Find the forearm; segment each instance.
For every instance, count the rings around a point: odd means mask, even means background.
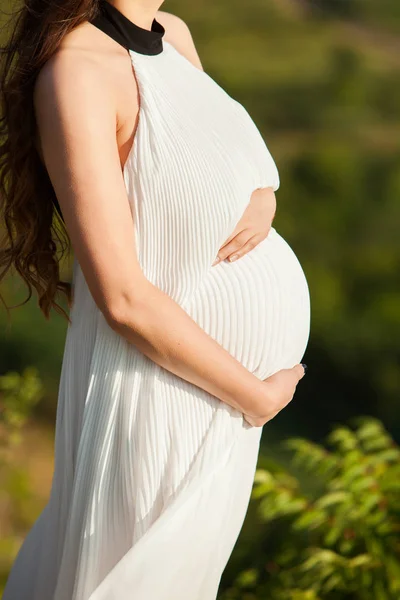
[[[144,293],[140,294],[143,300],[136,299],[133,304],[126,300],[109,320],[110,326],[119,334],[132,343],[146,356],[162,367],[189,382],[203,389],[238,410],[250,415],[256,415],[265,401],[261,390],[262,382],[210,336],[192,319],[177,302],[148,281],[145,285]]]

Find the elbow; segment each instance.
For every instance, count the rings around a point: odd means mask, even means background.
[[[105,303],[102,312],[109,326],[114,330],[119,332],[123,328],[137,329],[141,320],[141,316],[143,311],[144,301],[140,297],[121,294],[118,298],[114,298]]]

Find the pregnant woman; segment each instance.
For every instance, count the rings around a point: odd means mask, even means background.
[[[20,274],[39,291],[42,311],[48,316],[59,281],[50,227],[63,222],[74,249],[72,293],[57,407],[54,474],[49,500],[23,542],[8,579],[3,600],[216,600],[220,579],[243,524],[254,478],[262,427],[290,402],[305,369],[300,363],[308,342],[310,322],[309,292],[304,273],[294,252],[271,224],[279,178],[275,163],[248,111],[204,72],[184,21],[159,9],[161,0],[64,0],[60,5],[44,0],[30,0],[7,51],[22,50],[18,69],[4,88],[8,141],[1,150],[13,184],[4,193],[4,216],[11,243],[1,262],[18,265]],[[17,160],[27,168],[16,170],[13,156],[30,113],[19,113],[31,82],[36,145]],[[22,178],[30,175],[40,186],[31,190]]]

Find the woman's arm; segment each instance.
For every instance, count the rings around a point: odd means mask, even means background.
[[[94,300],[112,329],[124,337],[154,362],[178,376],[201,388],[242,412],[257,417],[276,414],[279,402],[286,404],[303,372],[302,368],[289,370],[283,398],[269,397],[267,385],[257,378],[201,328],[175,301],[145,278],[136,255],[134,240],[134,226],[124,183],[116,136],[117,109],[111,86],[106,86],[104,69],[82,56],[79,60],[73,54],[64,53],[52,58],[41,71],[35,89],[35,106],[43,156],[59,202],[74,250]]]

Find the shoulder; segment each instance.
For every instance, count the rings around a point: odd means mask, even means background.
[[[201,62],[194,43],[190,29],[183,19],[171,13],[159,10],[157,13],[156,18],[165,28],[164,40],[170,43],[183,55],[199,69],[203,70]]]
[[[35,107],[44,102],[48,106],[55,103],[59,105],[66,103],[70,106],[83,99],[94,103],[98,93],[103,92],[102,101],[110,101],[111,94],[107,91],[112,88],[106,86],[106,71],[102,69],[98,62],[89,56],[74,50],[68,51],[64,50],[53,55],[40,70],[37,76],[34,87],[34,99]],[[70,100],[75,100],[71,104]]]
[[[111,85],[106,72],[97,61],[88,54],[74,49],[58,51],[43,65],[36,78],[33,91],[33,104],[38,128],[43,131],[51,128],[66,132],[76,131],[86,127],[88,121],[102,124],[111,123],[114,127],[117,118],[116,111],[115,88]],[[37,129],[35,143],[42,158],[42,153]]]
[[[73,95],[77,93],[89,93],[92,97],[100,90],[107,93],[112,87],[110,77],[114,70],[108,67],[118,67],[121,50],[115,43],[116,51],[108,44],[109,40],[92,25],[88,23],[83,23],[65,35],[57,50],[40,69],[35,82],[35,94],[41,95],[49,91],[62,91]]]
[[[66,34],[62,40],[57,50],[40,69],[35,84],[35,93],[58,90],[73,95],[77,93],[89,94],[94,100],[100,91],[106,98],[112,95],[119,76],[126,76],[125,70],[130,69],[130,62],[125,50],[118,44],[90,23],[84,22]],[[123,55],[126,61],[120,61]]]

